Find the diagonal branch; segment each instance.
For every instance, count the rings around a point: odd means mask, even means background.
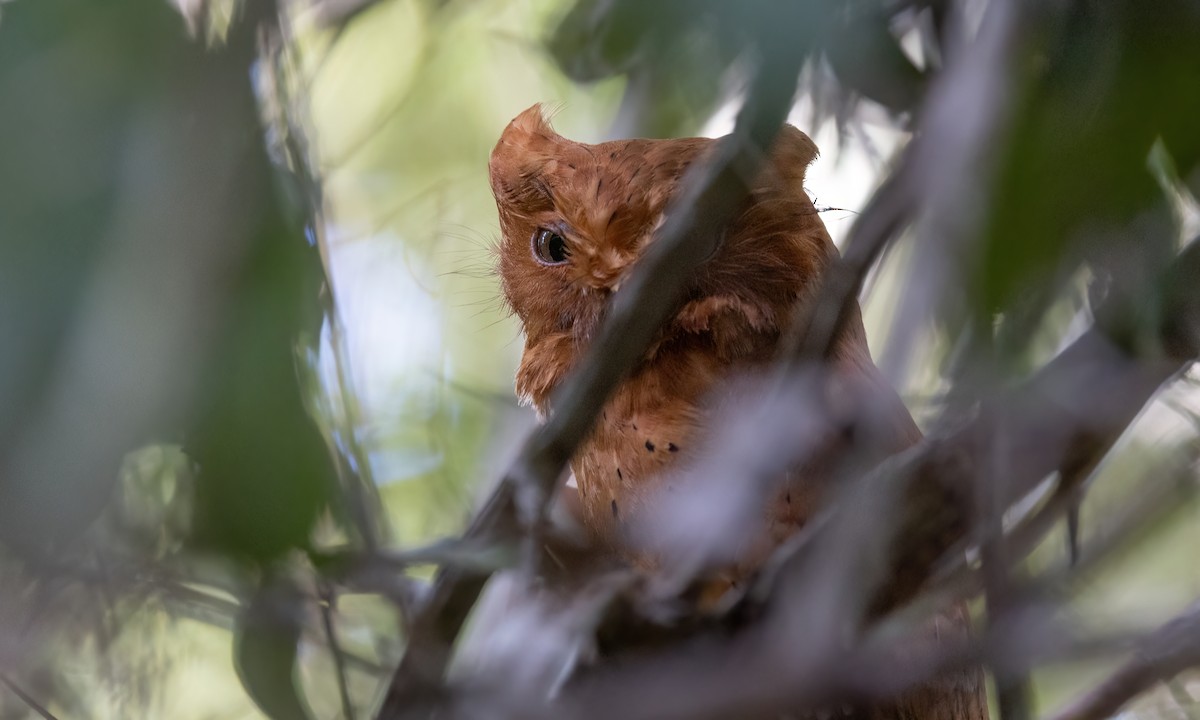
[[[919,195],[914,169],[917,141],[913,141],[904,151],[895,170],[875,193],[853,226],[845,252],[830,265],[821,278],[821,286],[815,299],[799,314],[780,354],[784,358],[783,369],[793,372],[806,362],[828,358],[834,347],[834,341],[855,309],[859,293],[867,273],[889,243],[903,230],[915,208]]]
[[[6,675],[0,675],[0,681],[31,710],[45,720],[57,720],[56,716],[50,713],[45,707],[40,704],[28,693]]]

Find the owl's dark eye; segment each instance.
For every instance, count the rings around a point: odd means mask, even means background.
[[[535,258],[540,262],[547,265],[559,265],[567,262],[570,252],[565,240],[559,235],[550,230],[538,228],[533,235],[532,247]]]

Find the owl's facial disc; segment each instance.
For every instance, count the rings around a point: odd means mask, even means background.
[[[531,247],[534,259],[540,264],[548,266],[564,265],[569,261],[571,254],[570,246],[563,236],[551,229],[543,228],[537,228],[532,235]]]
[[[556,212],[535,220],[529,239],[529,256],[540,271],[552,272],[557,281],[564,283],[563,289],[601,300],[616,289],[638,254],[635,248],[626,248],[614,243],[608,237],[598,242],[585,232],[579,232]],[[596,314],[590,311],[584,314]]]

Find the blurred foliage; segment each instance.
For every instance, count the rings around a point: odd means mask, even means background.
[[[272,624],[262,608],[294,582],[281,579],[306,567],[290,551],[367,541],[347,520],[352,509],[334,482],[333,464],[342,465],[343,488],[359,474],[379,480],[397,535],[410,543],[449,532],[463,520],[466,483],[489,472],[482,457],[497,404],[509,385],[514,329],[484,295],[489,198],[478,168],[498,121],[567,82],[547,76],[527,23],[546,23],[550,6],[472,8],[441,3],[393,2],[353,15],[353,25],[332,32],[297,5],[289,55],[248,75],[256,46],[253,20],[237,19],[233,3],[182,4],[187,23],[165,3],[125,0],[106,6],[59,0],[5,4],[0,22],[0,315],[7,343],[0,343],[0,511],[14,588],[56,597],[65,611],[41,616],[49,631],[70,616],[71,640],[32,635],[0,668],[69,717],[84,696],[103,717],[102,695],[129,687],[135,667],[158,692],[111,701],[116,716],[139,716],[186,696],[195,717],[230,716],[232,675],[178,660],[222,648],[196,620],[236,631],[225,647],[258,705],[286,716],[296,711],[292,664],[303,627],[316,643],[325,642],[308,613]],[[313,140],[325,205],[316,221],[307,188],[269,168],[257,121],[272,81],[286,103],[269,122],[300,123]],[[394,658],[395,621],[379,599],[338,604],[356,697],[367,700],[380,667]],[[196,638],[154,662],[136,663],[129,652],[80,654],[78,670],[57,661],[66,648],[100,631],[94,621],[162,649],[165,637]],[[316,245],[334,248],[331,272],[349,277],[337,294],[344,323],[322,322],[321,272]],[[114,596],[148,598],[120,613],[114,604],[84,613],[101,581]],[[180,674],[217,683],[218,693],[182,693],[166,676]],[[282,130],[268,125],[271,157],[296,171]],[[480,363],[479,346],[508,347],[508,362]],[[495,97],[499,77],[524,86],[525,97]],[[332,674],[304,670],[311,690],[325,685],[337,694]],[[596,127],[590,101],[573,111],[584,126]],[[304,667],[325,668],[328,659],[305,652]],[[97,671],[109,665],[124,668],[108,685]],[[5,632],[25,624],[24,609],[5,620]],[[494,63],[497,47],[509,56],[508,70]],[[381,334],[398,337],[377,353]],[[378,62],[393,47],[393,63]]]
[[[247,73],[256,51],[252,25],[233,26],[218,53],[186,38],[179,14],[161,3],[128,1],[96,5],[66,1],[8,4],[0,26],[0,103],[5,109],[0,138],[0,257],[3,313],[3,432],[0,436],[0,532],[7,547],[28,565],[26,584],[46,594],[77,576],[133,575],[112,590],[111,609],[99,604],[86,619],[119,625],[134,615],[151,620],[141,609],[123,610],[126,581],[138,586],[199,550],[222,554],[213,576],[251,577],[248,562],[268,567],[288,552],[306,548],[318,513],[336,510],[331,460],[302,404],[297,383],[297,338],[306,327],[314,334],[320,315],[317,294],[322,275],[319,258],[299,233],[303,209],[281,204],[261,138],[258,107]],[[115,496],[107,537],[92,524]],[[98,536],[125,540],[96,545]],[[167,443],[128,454],[146,443]],[[23,677],[38,666],[20,667]]]
[[[1048,37],[1038,37],[1020,78],[1006,150],[1001,158],[988,222],[973,281],[966,284],[979,296],[968,305],[988,314],[1021,306],[1013,337],[1020,338],[1043,310],[1042,303],[1028,304],[1031,276],[1055,288],[1084,261],[1102,276],[1116,274],[1114,290],[1134,288],[1161,273],[1177,248],[1177,238],[1166,222],[1147,226],[1146,218],[1164,207],[1163,192],[1149,167],[1152,149],[1161,140],[1185,177],[1200,169],[1200,149],[1192,120],[1200,111],[1200,56],[1194,51],[1200,41],[1200,11],[1192,2],[1163,2],[1150,13],[1132,3],[1072,4],[1047,31]],[[1114,234],[1110,228],[1124,228],[1141,219],[1140,231]]]
[[[579,82],[593,82],[618,75],[627,77],[625,96],[614,133],[621,136],[671,137],[696,133],[698,122],[711,115],[735,87],[729,75],[741,53],[772,33],[785,33],[789,42],[807,50],[817,62],[829,64],[844,89],[877,102],[896,113],[914,110],[924,83],[923,74],[903,52],[891,30],[892,12],[873,2],[812,2],[801,9],[802,23],[780,22],[782,8],[771,0],[731,3],[718,0],[665,0],[659,3],[634,0],[583,0],[573,3],[547,41],[551,52],[565,75]]]
[[[260,561],[305,544],[314,517],[331,500],[331,466],[296,393],[296,333],[314,323],[319,264],[277,202],[257,129],[258,111],[245,73],[253,54],[252,30],[215,55],[181,37],[180,19],[167,7],[136,2],[116,3],[103,12],[65,2],[13,4],[3,22],[6,124],[0,137],[5,146],[3,227],[5,334],[21,341],[6,343],[4,360],[3,533],[8,544],[33,553],[77,537],[103,507],[124,453],[144,441],[181,440],[204,476],[197,486],[196,541]],[[31,184],[25,172],[45,175]]]
[[[197,468],[180,446],[155,445],[130,452],[122,462],[111,506],[114,530],[126,534],[136,553],[160,559],[179,550],[184,539],[190,535]]]

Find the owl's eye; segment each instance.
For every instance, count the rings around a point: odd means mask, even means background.
[[[540,228],[534,232],[532,247],[535,258],[540,262],[547,265],[559,265],[567,262],[570,252],[565,240],[559,235],[550,230]]]

